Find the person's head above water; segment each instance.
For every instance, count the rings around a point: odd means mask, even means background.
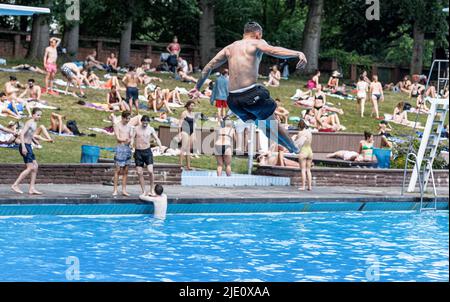
[[[164,190],[163,186],[159,184],[157,184],[154,189],[154,190],[156,194],[156,195],[161,196],[163,194]]]
[[[257,22],[251,21],[252,22],[248,22],[244,27],[244,36],[252,37],[253,38],[257,39],[261,39],[263,34],[263,30],[261,26]]]

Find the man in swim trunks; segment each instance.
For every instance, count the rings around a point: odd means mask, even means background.
[[[58,56],[57,49],[58,45],[61,43],[61,39],[54,37],[50,39],[50,45],[46,48],[44,56],[44,67],[47,73],[45,80],[45,91],[50,94],[54,94],[53,89],[53,83],[55,75],[57,71],[57,60]]]
[[[69,86],[71,83],[79,87],[80,91],[81,97],[86,97],[83,91],[82,86],[82,79],[83,77],[81,73],[82,68],[78,67],[75,63],[71,63],[69,62],[64,64],[63,64],[61,68],[61,72],[63,75],[67,80],[67,84],[65,93],[67,94],[69,89]]]
[[[135,67],[134,66],[130,66],[128,71],[122,81],[126,86],[126,100],[129,104],[129,107],[132,112],[133,107],[133,103],[135,105],[137,113],[138,116],[139,114],[139,95],[138,84],[140,80],[138,75],[135,71]]]
[[[154,190],[153,155],[150,144],[152,137],[155,139],[159,147],[162,148],[162,144],[158,137],[154,128],[149,125],[150,119],[148,116],[144,115],[141,120],[141,125],[135,128],[134,132],[133,137],[135,144],[135,152],[134,157],[140,184],[142,191],[142,195],[149,195],[154,196]],[[147,166],[147,170],[150,176],[150,190],[146,192],[144,178],[144,174],[143,170],[144,166]]]
[[[21,194],[23,194],[19,187],[20,183],[31,173],[31,178],[29,190],[29,195],[42,195],[42,193],[36,190],[35,185],[38,169],[38,164],[35,158],[32,147],[32,143],[33,137],[37,129],[37,123],[40,119],[42,114],[41,110],[35,107],[32,112],[32,119],[28,120],[25,124],[19,135],[20,141],[19,152],[23,159],[26,165],[26,169],[22,172],[14,183],[11,187],[14,192]]]
[[[132,141],[133,129],[129,124],[130,118],[130,112],[123,112],[121,116],[122,117],[120,122],[114,125],[114,131],[118,144],[116,149],[115,162],[114,189],[113,196],[118,196],[118,183],[120,172],[122,175],[122,195],[127,196],[131,196],[127,193],[126,189],[128,173],[128,169],[131,162],[132,151],[130,146]]]
[[[275,116],[276,104],[265,87],[257,83],[257,79],[259,74],[259,65],[264,54],[284,59],[291,58],[300,58],[296,68],[303,68],[306,63],[306,58],[302,52],[269,45],[266,41],[262,39],[262,28],[257,22],[250,22],[245,25],[243,39],[235,42],[221,50],[204,68],[201,76],[194,89],[190,91],[190,95],[195,98],[199,96],[199,91],[213,70],[228,62],[229,76],[229,88],[230,92],[227,103],[232,112],[245,122],[250,121],[260,121],[258,124],[264,131],[267,137],[287,148],[289,152],[298,153],[299,150],[289,136],[287,130],[280,126]]]

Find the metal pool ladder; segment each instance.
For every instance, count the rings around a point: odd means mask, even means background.
[[[425,127],[422,136],[419,148],[416,150],[414,144],[415,138],[419,136],[416,131],[418,122],[419,110],[417,111],[415,123],[412,135],[408,138],[410,142],[407,155],[405,162],[402,190],[402,195],[404,195],[408,164],[412,163],[414,166],[407,190],[407,192],[414,192],[416,187],[417,182],[419,182],[420,198],[420,212],[427,210],[437,210],[437,193],[433,169],[433,164],[439,146],[441,135],[449,108],[449,97],[443,98],[446,86],[448,89],[449,73],[449,60],[435,60],[432,65],[425,89],[428,89],[432,75],[433,77],[433,69],[437,67],[437,98],[427,98],[431,105]],[[434,207],[425,207],[423,201],[424,197],[430,177],[432,181],[434,197]]]

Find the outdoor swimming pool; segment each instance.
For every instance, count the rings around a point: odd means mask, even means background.
[[[166,221],[158,221],[147,215],[131,216],[56,216],[0,217],[0,281],[67,281],[79,277],[79,281],[445,281],[449,282],[449,212],[427,212],[421,214],[414,212],[336,212],[330,213],[219,215],[187,215],[171,214]]]

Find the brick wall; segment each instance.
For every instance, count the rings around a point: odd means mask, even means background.
[[[100,184],[112,181],[114,173],[114,166],[111,164],[40,164],[37,183],[86,184]],[[157,164],[154,166],[155,176],[155,182],[164,185],[181,185],[181,169],[179,165],[169,164]],[[0,184],[12,184],[24,168],[23,164],[0,164]],[[129,171],[128,184],[138,184],[136,169],[132,166]]]
[[[312,168],[313,186],[340,186],[373,187],[394,187],[402,185],[403,177],[403,170],[399,169],[391,169],[387,170],[381,169],[371,169],[337,168]],[[296,186],[300,185],[301,181],[300,169],[296,168],[277,167],[267,166],[259,166],[255,174],[262,175],[289,177],[291,178],[291,185]],[[449,183],[449,170],[437,170],[435,174],[436,185],[440,187],[448,187]]]

